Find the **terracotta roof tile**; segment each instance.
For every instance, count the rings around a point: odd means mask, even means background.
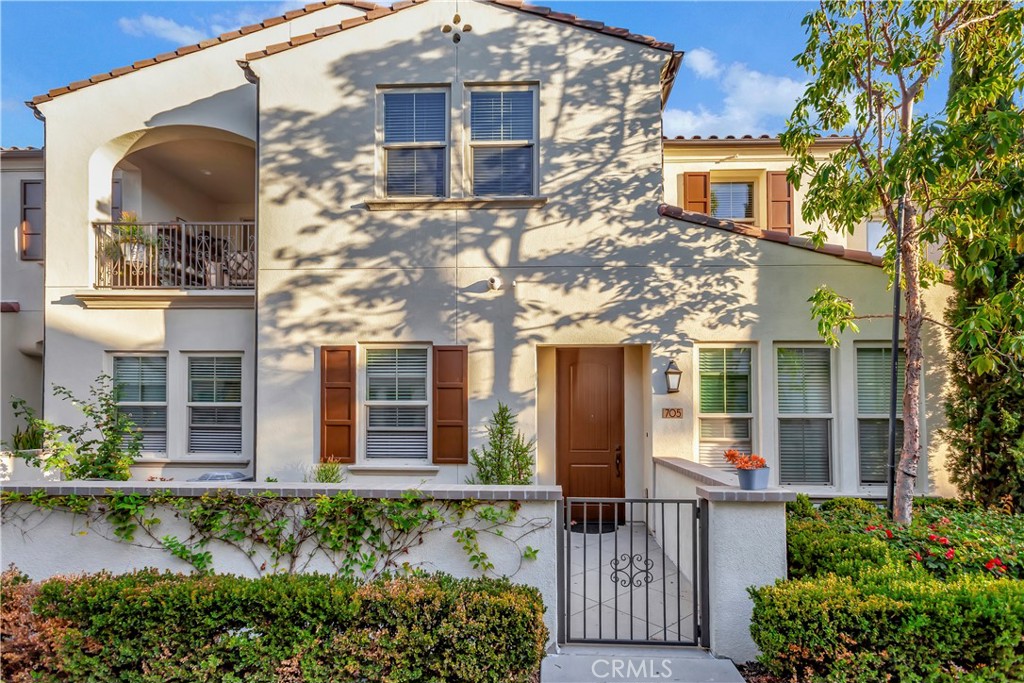
[[[756,238],[824,254],[855,262],[876,266],[882,266],[882,258],[865,251],[847,249],[840,245],[826,244],[816,248],[807,237],[793,236],[781,231],[762,230],[755,227],[726,220],[717,219],[705,214],[687,211],[679,207],[663,204],[657,209],[661,216]]]
[[[113,69],[106,73],[93,76],[83,81],[78,81],[68,86],[49,90],[46,94],[33,97],[29,104],[33,106],[52,100],[61,95],[160,63],[215,46],[254,32],[277,25],[294,18],[312,13],[325,8],[337,5],[345,5],[369,12],[386,8],[364,0],[326,0],[322,2],[311,3],[302,8],[290,11],[284,14],[266,19],[258,23],[183,47],[156,57],[138,61],[130,65]]]
[[[666,144],[684,146],[690,144],[700,145],[705,144],[728,144],[738,142],[749,142],[757,144],[779,144],[779,136],[766,134],[756,135],[747,134],[739,136],[731,135],[720,136],[716,135],[702,136],[698,135],[688,136],[662,137]],[[853,141],[853,137],[831,134],[827,136],[820,136],[816,139],[818,143],[841,144],[847,144]]]

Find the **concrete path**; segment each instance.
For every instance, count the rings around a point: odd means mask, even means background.
[[[727,659],[718,659],[700,648],[672,647],[567,645],[561,647],[558,653],[549,653],[542,662],[541,683],[744,683],[733,662]]]

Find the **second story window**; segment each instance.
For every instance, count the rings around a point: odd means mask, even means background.
[[[447,94],[443,91],[421,91],[417,92],[388,92],[383,95],[383,137],[385,176],[385,194],[390,197],[447,197],[448,147]]]
[[[529,196],[535,194],[534,171],[535,167],[536,133],[534,110],[534,92],[528,89],[508,90],[481,89],[470,91],[470,138],[472,173],[472,195],[477,196]]]
[[[44,224],[43,185],[43,180],[24,180],[21,186],[21,203],[20,254],[22,260],[43,260],[43,228]]]
[[[754,208],[753,204],[754,182],[721,182],[711,181],[710,186],[710,194],[711,216],[718,218],[737,221],[748,221],[754,219]]]

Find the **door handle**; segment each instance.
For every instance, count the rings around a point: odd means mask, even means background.
[[[621,445],[615,447],[615,464],[618,478],[622,477],[621,465],[622,463],[622,449]]]

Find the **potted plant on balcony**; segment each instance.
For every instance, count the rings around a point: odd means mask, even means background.
[[[144,226],[140,224],[136,213],[124,210],[119,221],[112,224],[103,251],[106,261],[112,265],[119,274],[120,285],[140,285],[151,284],[152,276],[156,271],[158,237],[147,232]]]
[[[743,454],[736,450],[730,449],[725,451],[724,459],[736,468],[741,490],[762,490],[768,487],[769,469],[764,458],[755,454]]]

